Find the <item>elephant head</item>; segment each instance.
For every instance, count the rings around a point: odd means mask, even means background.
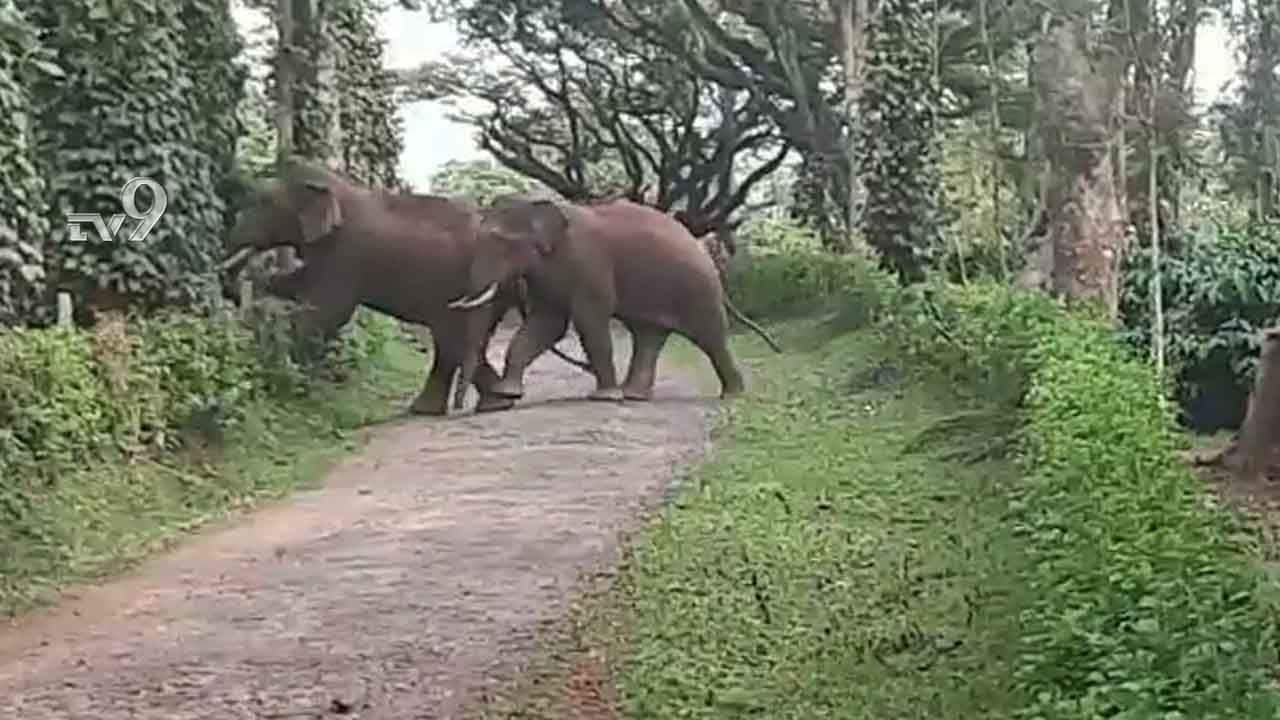
[[[476,248],[469,273],[467,293],[449,304],[451,308],[468,309],[486,304],[495,296],[501,283],[534,270],[563,243],[567,236],[568,219],[556,202],[548,200],[502,199],[483,212],[478,232]]]
[[[223,271],[237,271],[256,253],[283,246],[294,247],[304,254],[307,247],[330,235],[342,225],[343,218],[338,185],[333,175],[322,168],[296,159],[284,168],[280,179],[256,190],[250,203],[240,211],[237,221],[227,237],[226,249],[227,257],[222,266]]]

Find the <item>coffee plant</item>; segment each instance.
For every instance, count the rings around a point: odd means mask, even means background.
[[[1280,319],[1280,231],[1269,225],[1255,225],[1187,238],[1176,255],[1161,258],[1162,297],[1165,310],[1165,342],[1168,365],[1178,388],[1178,398],[1189,426],[1205,432],[1237,426],[1242,421],[1260,347],[1260,330]],[[1144,351],[1151,345],[1151,257],[1145,248],[1130,254],[1126,267],[1121,309],[1128,341]]]

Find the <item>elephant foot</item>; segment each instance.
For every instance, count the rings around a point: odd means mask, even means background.
[[[439,417],[446,416],[448,412],[447,403],[443,403],[437,400],[424,401],[420,399],[410,405],[409,410],[411,414],[422,416],[428,416]]]
[[[732,400],[740,397],[745,393],[745,388],[739,387],[734,388],[728,388],[722,389],[720,396],[722,400]]]
[[[653,396],[653,388],[640,388],[624,387],[622,392],[625,400],[632,401],[638,401],[642,402],[651,401]]]
[[[588,395],[588,399],[592,401],[611,402],[622,402],[624,399],[624,394],[621,388],[616,387],[610,388],[598,388]]]
[[[522,381],[517,378],[503,378],[490,388],[490,392],[496,396],[507,399],[520,399],[523,395],[523,390]]]
[[[514,400],[493,396],[485,396],[478,401],[474,411],[477,414],[481,413],[501,411],[511,409],[515,404]]]

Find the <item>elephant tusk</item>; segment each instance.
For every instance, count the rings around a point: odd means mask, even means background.
[[[242,263],[254,250],[252,247],[244,247],[239,250],[221,264],[220,271],[226,271]]]
[[[454,309],[469,309],[477,307],[490,301],[497,294],[498,285],[495,281],[479,295],[472,297],[463,297],[449,303],[448,307]]]

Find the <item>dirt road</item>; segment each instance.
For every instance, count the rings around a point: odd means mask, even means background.
[[[297,493],[289,500],[201,535],[124,578],[90,590],[0,631],[0,717],[20,719],[149,720],[308,718],[346,717],[373,720],[453,719],[492,681],[517,673],[540,623],[558,617],[581,571],[609,559],[619,530],[633,524],[642,506],[658,502],[676,467],[694,462],[707,448],[706,416],[716,401],[665,362],[654,402],[619,406],[579,400],[592,385],[592,378],[548,353],[535,364],[527,377],[528,398],[513,411],[479,416],[403,420],[377,429],[365,450],[331,472],[321,490]],[[620,340],[617,352],[622,369],[630,350]],[[505,330],[492,352],[496,361],[507,338]],[[582,356],[575,342],[561,343]]]

